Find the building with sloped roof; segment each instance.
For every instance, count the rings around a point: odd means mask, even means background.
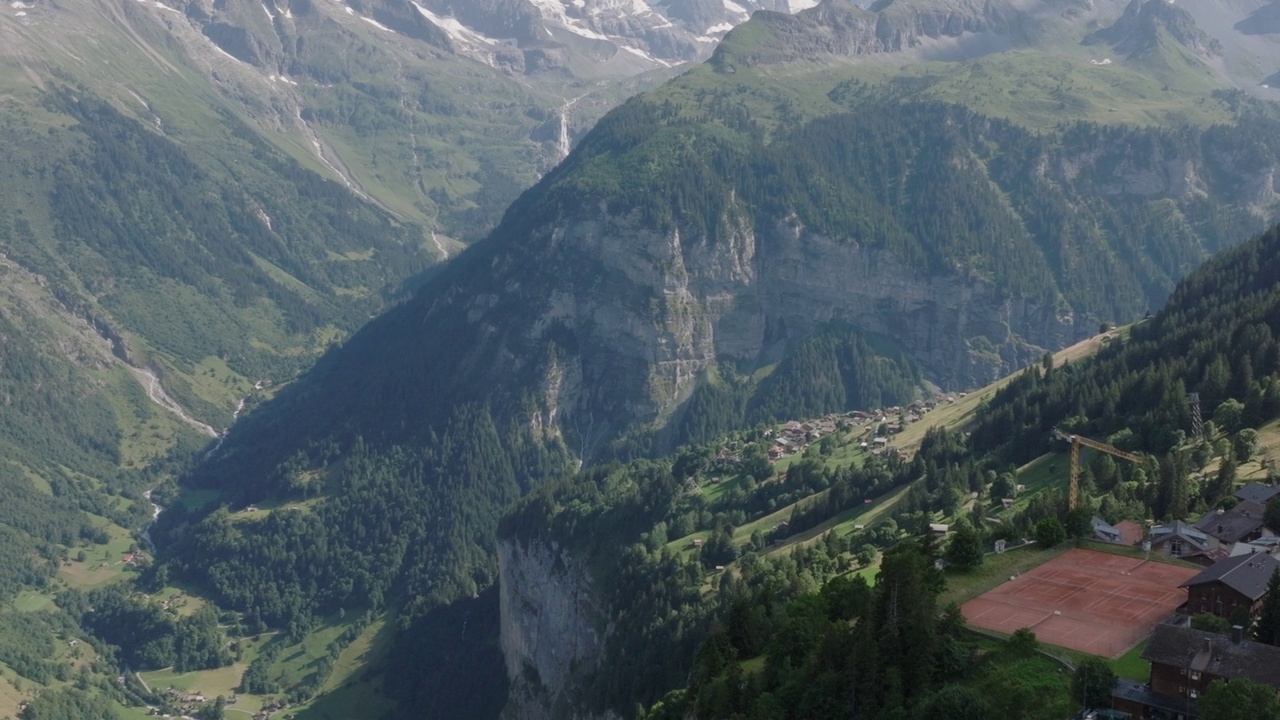
[[[1188,589],[1188,612],[1193,613],[1209,612],[1227,618],[1238,608],[1244,607],[1252,618],[1260,611],[1271,575],[1280,567],[1280,561],[1264,552],[1245,555],[1240,555],[1221,560],[1180,585]]]
[[[1123,539],[1123,535],[1121,531],[1115,527],[1107,523],[1101,517],[1095,516],[1091,519],[1091,524],[1094,538],[1101,541],[1111,543],[1121,543]]]
[[[1115,707],[1129,713],[1135,718],[1195,718],[1198,714],[1195,702],[1214,681],[1245,678],[1280,690],[1280,648],[1245,639],[1241,628],[1235,628],[1231,637],[1178,625],[1163,624],[1157,626],[1140,657],[1151,663],[1150,679],[1145,685],[1123,680],[1117,683],[1113,696]]]
[[[1149,537],[1152,552],[1165,556],[1192,559],[1204,556],[1217,548],[1215,541],[1206,534],[1185,521],[1180,520],[1152,528]]]
[[[1194,527],[1217,541],[1219,546],[1229,550],[1231,546],[1238,542],[1247,542],[1265,535],[1275,534],[1263,526],[1263,515],[1265,511],[1265,505],[1254,501],[1244,500],[1229,510],[1215,510],[1207,514],[1195,523]]]
[[[1230,556],[1244,555],[1261,552],[1268,553],[1272,555],[1280,554],[1280,536],[1273,536],[1264,536],[1248,542],[1243,542],[1237,543],[1231,548]]]
[[[1264,505],[1273,498],[1280,494],[1280,485],[1270,485],[1257,482],[1250,482],[1243,487],[1237,490],[1233,495],[1240,500],[1259,503]]]

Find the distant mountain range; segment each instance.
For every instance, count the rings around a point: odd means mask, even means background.
[[[224,426],[257,381],[285,381],[323,350],[419,282],[417,275],[489,231],[506,205],[563,157],[583,128],[626,94],[658,81],[678,63],[704,56],[746,9],[693,13],[671,22],[647,6],[467,5],[403,2],[183,2],[95,0],[72,4],[25,0],[0,7],[0,110],[6,166],[0,173],[0,252],[20,274],[32,277],[31,291],[0,303],[0,311],[23,318],[21,337],[70,336],[87,347],[105,344],[101,362],[146,379],[135,417],[146,419],[158,409],[172,432],[209,434]],[[149,458],[176,442],[172,435],[138,452]],[[108,432],[131,435],[135,420],[121,420]],[[146,395],[163,396],[164,406],[148,408]],[[46,359],[57,366],[67,353],[51,352]]]
[[[965,389],[999,377],[1063,345],[1161,305],[1180,276],[1275,219],[1280,203],[1280,126],[1269,78],[1280,69],[1279,13],[1261,0],[1215,0],[1183,6],[1156,0],[830,0],[806,9],[736,5],[453,4],[388,0],[190,3],[90,0],[73,6],[25,1],[0,10],[0,146],[10,162],[0,168],[0,249],[23,290],[0,295],[0,309],[30,362],[0,366],[28,421],[0,428],[38,476],[49,437],[72,438],[80,473],[135,470],[230,423],[247,396],[247,413],[186,480],[204,492],[161,520],[165,566],[227,607],[272,624],[352,607],[405,608],[406,625],[436,604],[482,592],[494,582],[492,534],[504,503],[581,463],[648,455],[759,422],[907,399],[928,388]],[[335,555],[298,560],[299,571],[253,561],[251,548],[305,547],[314,540]],[[305,509],[230,520],[215,506],[304,499]],[[675,75],[679,61],[708,59],[619,106],[585,134],[582,129],[625,95]],[[359,507],[390,503],[377,533]],[[361,583],[337,582],[359,557]]]
[[[514,204],[497,230],[408,304],[374,323],[297,389],[310,405],[297,411],[321,428],[331,416],[345,427],[379,427],[422,393],[444,403],[482,401],[545,428],[569,432],[575,449],[597,448],[641,430],[668,447],[680,443],[693,414],[724,403],[714,428],[758,419],[771,374],[807,338],[841,322],[877,341],[877,354],[909,358],[930,381],[951,389],[987,382],[1053,349],[1158,306],[1179,277],[1203,259],[1265,225],[1278,209],[1276,115],[1270,104],[1230,87],[1222,63],[1230,38],[1215,39],[1186,11],[1163,2],[1055,2],[890,2],[869,8],[832,1],[793,16],[765,12],[729,34],[710,61],[609,114],[562,165]],[[387,402],[345,404],[340,386]],[[274,445],[276,436],[249,422],[244,432]],[[946,62],[907,62],[980,51],[977,57]]]
[[[401,636],[398,653],[453,632],[423,606],[445,600],[444,587],[481,594],[493,579],[493,500],[561,476],[572,464],[648,455],[761,422],[906,400],[927,387],[962,389],[988,382],[1114,322],[1131,320],[1162,304],[1177,280],[1206,258],[1262,229],[1280,209],[1280,119],[1257,75],[1247,76],[1230,48],[1241,31],[1162,4],[1085,2],[919,2],[858,5],[830,1],[792,16],[762,11],[729,33],[707,62],[611,111],[584,137],[566,160],[512,204],[493,233],[450,262],[410,300],[379,317],[236,427],[187,482],[232,504],[319,494],[338,512],[368,491],[367,472],[377,469],[382,495],[456,512],[458,525],[432,514],[434,532],[416,539],[438,550],[429,567],[382,562],[388,587],[411,596],[418,622]],[[294,592],[288,576],[248,597],[225,585],[270,533],[213,546],[197,513],[168,518],[172,568],[191,582],[218,588],[214,598],[242,611]],[[328,545],[368,554],[368,534],[335,517],[323,532]],[[452,688],[452,669],[430,678],[397,676],[403,688]],[[416,710],[431,706],[429,695],[406,691],[399,698]],[[528,678],[511,678],[528,697],[539,692]],[[364,602],[324,593],[320,603]],[[356,451],[358,474],[340,463]]]

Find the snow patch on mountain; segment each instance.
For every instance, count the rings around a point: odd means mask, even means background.
[[[454,17],[446,17],[438,15],[415,1],[413,5],[422,16],[445,32],[453,41],[468,45],[514,47],[518,42],[514,39],[501,39],[489,37],[470,29]]]
[[[360,19],[384,31],[394,33],[394,30],[386,26],[371,18],[365,17],[362,16]]]
[[[415,7],[459,44],[462,52],[477,44],[477,59],[491,63],[485,52],[500,42],[505,49],[525,52],[524,72],[537,72],[571,63],[577,69],[585,66],[579,61],[569,61],[570,57],[586,58],[600,65],[602,72],[628,74],[705,58],[719,39],[758,10],[792,12],[816,6],[819,0],[474,0],[483,8],[465,8],[443,0],[413,0]],[[494,40],[495,36],[513,38],[506,41]]]

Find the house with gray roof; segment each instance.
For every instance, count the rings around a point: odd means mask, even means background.
[[[1204,558],[1208,553],[1217,549],[1216,541],[1187,522],[1179,520],[1152,528],[1148,538],[1151,545],[1151,552],[1166,556],[1190,559]]]
[[[1229,555],[1233,556],[1264,552],[1273,555],[1280,555],[1280,536],[1264,536],[1248,542],[1241,542],[1234,544]]]
[[[1161,717],[1193,718],[1197,716],[1195,703],[1213,681],[1245,678],[1280,690],[1280,648],[1244,639],[1241,629],[1237,628],[1231,637],[1178,625],[1161,624],[1157,626],[1141,656],[1151,663],[1150,680],[1141,687],[1131,682],[1118,682],[1114,697],[1116,708],[1129,712],[1135,717],[1157,716],[1152,710],[1162,712]]]
[[[1270,485],[1257,482],[1250,482],[1243,487],[1236,491],[1233,495],[1240,500],[1259,503],[1264,505],[1273,498],[1280,494],[1280,485]]]
[[[1092,529],[1094,538],[1101,541],[1111,543],[1123,543],[1123,533],[1115,527],[1107,523],[1100,517],[1094,516],[1091,521]]]
[[[1194,527],[1217,541],[1218,546],[1228,550],[1237,542],[1247,542],[1266,535],[1275,535],[1272,531],[1264,527],[1263,520],[1266,505],[1245,499],[1229,510],[1215,510],[1207,514],[1195,523]]]
[[[1256,617],[1260,610],[1271,576],[1280,566],[1280,561],[1265,552],[1231,557],[1216,563],[1180,585],[1188,589],[1188,612],[1193,614],[1207,611],[1228,619],[1239,608],[1245,608],[1251,617]]]

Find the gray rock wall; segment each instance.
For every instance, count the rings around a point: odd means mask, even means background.
[[[580,681],[598,668],[603,658],[608,623],[593,593],[591,579],[583,568],[575,566],[568,553],[555,546],[536,541],[526,546],[515,540],[504,540],[498,544],[501,627],[501,643],[511,684],[508,703],[503,717],[509,720],[609,719],[611,715],[584,714],[578,694]]]

